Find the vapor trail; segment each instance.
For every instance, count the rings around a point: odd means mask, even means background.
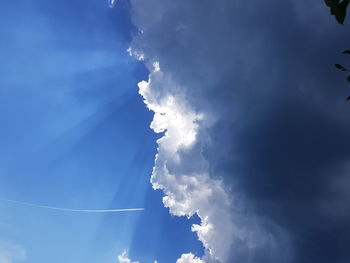
[[[34,207],[39,208],[54,210],[69,212],[73,212],[90,213],[104,213],[119,212],[138,211],[142,211],[145,209],[143,208],[138,208],[118,209],[74,209],[57,207],[41,205],[32,203],[18,201],[16,200],[6,199],[0,198],[0,201],[3,201],[17,204],[21,205]]]

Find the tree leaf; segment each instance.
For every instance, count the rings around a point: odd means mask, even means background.
[[[346,100],[347,101],[349,101],[350,100],[350,96],[348,96]]]
[[[347,71],[347,69],[341,65],[339,64],[335,64],[335,67],[340,70],[343,71]]]
[[[342,54],[350,54],[350,50],[346,50],[342,52],[344,53]]]
[[[325,4],[329,7],[336,7],[338,5],[339,1],[340,0],[324,0]]]
[[[338,4],[335,8],[334,13],[335,16],[337,21],[341,24],[343,24],[346,16],[346,11],[349,4],[349,0],[343,0],[342,2]]]

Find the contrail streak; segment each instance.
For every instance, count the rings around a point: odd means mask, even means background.
[[[0,198],[0,201],[3,201],[17,204],[21,205],[34,207],[37,208],[41,208],[45,209],[61,211],[70,212],[92,213],[108,213],[119,212],[138,211],[142,211],[145,209],[143,208],[138,208],[118,209],[75,209],[56,207],[52,206],[48,206],[31,203],[18,201],[16,200],[6,199]]]

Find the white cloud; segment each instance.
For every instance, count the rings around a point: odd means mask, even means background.
[[[203,262],[200,258],[196,257],[191,253],[187,253],[189,254],[184,254],[175,262],[178,263],[203,263]]]
[[[118,257],[119,263],[138,263],[138,261],[131,261],[131,260],[128,256],[127,252],[125,251],[120,255],[118,255]]]
[[[164,136],[158,140],[158,153],[156,158],[151,180],[154,189],[162,189],[165,194],[163,202],[173,215],[190,217],[196,213],[201,219],[201,224],[192,226],[192,230],[196,232],[211,258],[225,261],[233,241],[234,231],[230,213],[230,200],[220,180],[212,179],[207,173],[207,161],[201,157],[200,141],[198,140],[199,122],[204,118],[203,114],[196,113],[189,105],[178,89],[178,93],[173,93],[177,88],[172,79],[162,72],[158,63],[153,63],[150,76],[148,81],[139,82],[140,93],[143,97],[148,108],[155,112],[151,127],[155,132],[164,132]],[[187,161],[192,166],[191,171],[185,171],[184,167],[188,166]],[[188,158],[184,158],[184,152],[189,153]]]
[[[13,242],[9,240],[0,238],[0,263],[15,263],[25,261],[27,257],[26,254],[26,250],[20,245],[16,244]]]

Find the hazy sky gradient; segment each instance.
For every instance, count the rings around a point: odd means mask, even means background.
[[[130,57],[127,51],[135,28],[130,23],[128,2],[122,3],[115,9],[109,8],[107,1],[49,1],[1,2],[0,7],[1,59],[0,72],[1,76],[0,85],[0,197],[44,205],[85,209],[95,209],[146,207],[145,212],[101,215],[78,214],[44,210],[0,201],[0,262],[50,262],[54,263],[71,262],[117,262],[117,255],[128,249],[130,255],[152,261],[156,258],[174,262],[185,246],[197,247],[200,254],[201,246],[190,229],[190,222],[184,219],[171,218],[161,204],[161,194],[152,190],[149,181],[156,149],[156,137],[149,127],[151,113],[145,108],[137,89],[137,82],[147,76],[147,71],[141,63]]]

